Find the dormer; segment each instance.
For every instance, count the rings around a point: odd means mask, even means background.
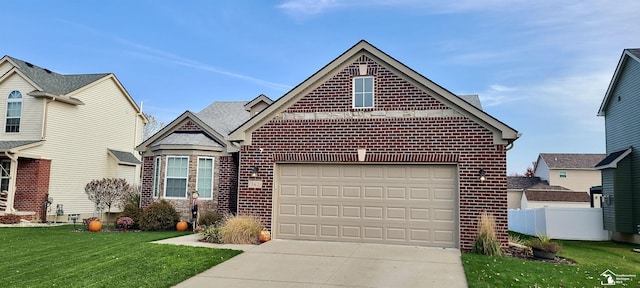
[[[257,114],[272,104],[274,102],[270,98],[263,94],[261,94],[246,104],[244,106],[245,110],[250,112],[250,116],[252,117],[256,114]]]

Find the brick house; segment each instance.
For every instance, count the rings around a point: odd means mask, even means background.
[[[478,215],[485,210],[496,216],[499,240],[507,242],[507,193],[506,152],[520,135],[517,131],[484,112],[477,105],[453,94],[363,40],[352,47],[274,102],[255,105],[255,115],[245,112],[246,119],[216,143],[224,147],[224,156],[234,159],[226,161],[238,166],[223,174],[235,179],[223,180],[220,166],[218,183],[237,183],[237,188],[218,192],[224,199],[237,197],[237,203],[223,202],[217,205],[242,214],[257,214],[271,230],[274,238],[387,243],[470,249],[477,231]],[[151,155],[148,147],[138,147],[144,151],[143,199],[153,199],[154,179],[162,179],[162,173],[154,175],[155,168],[164,165],[155,155]],[[187,124],[182,115],[173,129]]]
[[[78,214],[82,217],[92,216],[95,212],[95,204],[89,201],[84,191],[84,185],[94,179],[109,177],[125,178],[133,185],[139,183],[141,163],[134,149],[142,139],[142,127],[147,121],[139,108],[113,73],[63,75],[10,56],[4,56],[0,61],[0,110],[3,114],[2,119],[3,126],[0,137],[0,214],[19,214],[23,219],[47,221],[68,221],[68,214]],[[46,205],[48,199],[50,206]]]

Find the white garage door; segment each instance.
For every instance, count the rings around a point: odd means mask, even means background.
[[[354,165],[300,164],[278,164],[276,170],[277,179],[274,195],[274,221],[273,230],[275,238],[400,244],[443,247],[458,247],[458,236],[457,181],[456,166],[450,165]]]

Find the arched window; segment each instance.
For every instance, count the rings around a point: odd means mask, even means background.
[[[16,133],[20,131],[20,124],[22,109],[22,94],[18,91],[14,90],[9,94],[7,104],[7,106],[5,132],[12,132]]]

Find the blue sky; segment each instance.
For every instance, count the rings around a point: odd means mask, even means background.
[[[629,0],[609,1],[582,0],[578,1],[462,0],[457,1],[373,0],[183,1],[39,1],[5,0],[2,4],[4,13],[0,20],[0,55],[9,55],[64,74],[113,72],[138,103],[143,102],[144,111],[167,123],[186,110],[198,112],[214,101],[249,100],[262,93],[275,100],[363,38],[367,41],[428,78],[456,94],[479,94],[485,111],[524,134],[508,153],[508,173],[523,173],[540,153],[604,153],[604,119],[596,114],[623,49],[640,47],[640,36],[636,31],[640,1]]]

